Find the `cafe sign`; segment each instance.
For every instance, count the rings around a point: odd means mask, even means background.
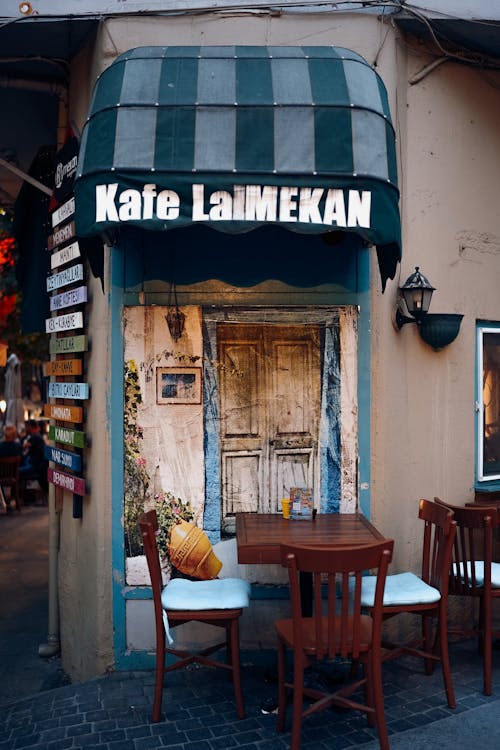
[[[365,190],[301,186],[253,185],[233,185],[231,190],[206,191],[205,184],[191,184],[191,222],[274,222],[310,224],[348,228],[362,227],[371,228],[371,191]],[[156,184],[144,184],[141,190],[128,188],[118,193],[119,183],[95,185],[95,222],[112,224],[131,221],[159,220],[168,222],[177,220],[183,212],[179,193],[170,189],[158,189]]]

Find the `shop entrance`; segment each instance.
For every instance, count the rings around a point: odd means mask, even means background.
[[[230,531],[236,511],[277,512],[280,498],[289,495],[290,486],[312,487],[315,499],[320,497],[319,484],[318,436],[321,407],[321,327],[317,325],[249,324],[221,324],[217,325],[218,358],[221,365],[219,382],[222,514],[223,527]]]

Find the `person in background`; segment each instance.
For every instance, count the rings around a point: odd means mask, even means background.
[[[4,457],[9,457],[22,456],[22,447],[20,442],[17,438],[17,430],[14,424],[9,423],[5,425],[3,432],[3,439],[0,443],[0,459]],[[0,486],[0,514],[5,515],[7,512],[7,501],[9,501],[11,507],[16,505],[15,500],[10,500],[10,487],[6,487],[4,488]]]
[[[4,439],[0,443],[0,457],[18,456],[22,456],[22,447],[18,439],[17,430],[14,424],[6,424],[4,428]]]
[[[36,478],[44,491],[48,490],[47,470],[48,462],[45,456],[45,442],[40,432],[40,428],[36,419],[29,419],[26,423],[26,428],[27,436],[24,442],[23,447],[24,458],[19,469],[20,478],[25,479]]]

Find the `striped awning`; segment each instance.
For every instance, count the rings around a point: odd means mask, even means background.
[[[388,277],[393,279],[401,252],[395,143],[385,87],[378,75],[358,53],[339,47],[210,46],[206,47],[139,47],[119,56],[98,80],[82,137],[75,191],[77,233],[82,236],[98,234],[129,224],[156,231],[199,223],[227,232],[242,232],[271,222],[297,232],[324,233],[338,230],[357,233],[368,243],[377,246],[383,288]]]

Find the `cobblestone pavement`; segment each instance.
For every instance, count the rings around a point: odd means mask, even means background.
[[[225,672],[202,667],[182,670],[167,675],[163,698],[164,720],[156,725],[150,723],[153,693],[153,672],[114,673],[82,684],[74,684],[42,691],[30,697],[3,706],[0,724],[0,750],[79,748],[106,750],[146,750],[169,747],[173,750],[221,750],[236,748],[271,750],[289,747],[290,733],[277,734],[275,727],[276,715],[261,713],[262,702],[275,696],[275,656],[270,652],[246,652],[242,654],[244,689],[247,718],[239,721],[234,708],[232,685]],[[492,742],[482,743],[482,750],[489,750],[500,746],[498,711],[500,704],[495,696],[487,697],[482,694],[481,664],[473,641],[452,644],[453,675],[458,707],[454,710],[447,709],[440,668],[430,677],[424,675],[421,662],[409,658],[384,664],[384,686],[386,713],[391,741],[397,748],[440,747],[441,725],[446,726],[455,750],[470,749],[470,738],[461,745],[462,729],[466,726],[473,732],[477,720]],[[331,709],[312,716],[303,722],[302,749],[307,750],[334,750],[353,747],[377,748],[376,732],[368,727],[364,715],[351,711]],[[332,683],[341,679],[341,667],[336,666],[334,671],[317,673],[314,679]],[[494,681],[497,697],[500,693],[500,651],[494,653]],[[491,732],[485,724],[485,715],[491,726]],[[477,714],[478,707],[486,710]]]

